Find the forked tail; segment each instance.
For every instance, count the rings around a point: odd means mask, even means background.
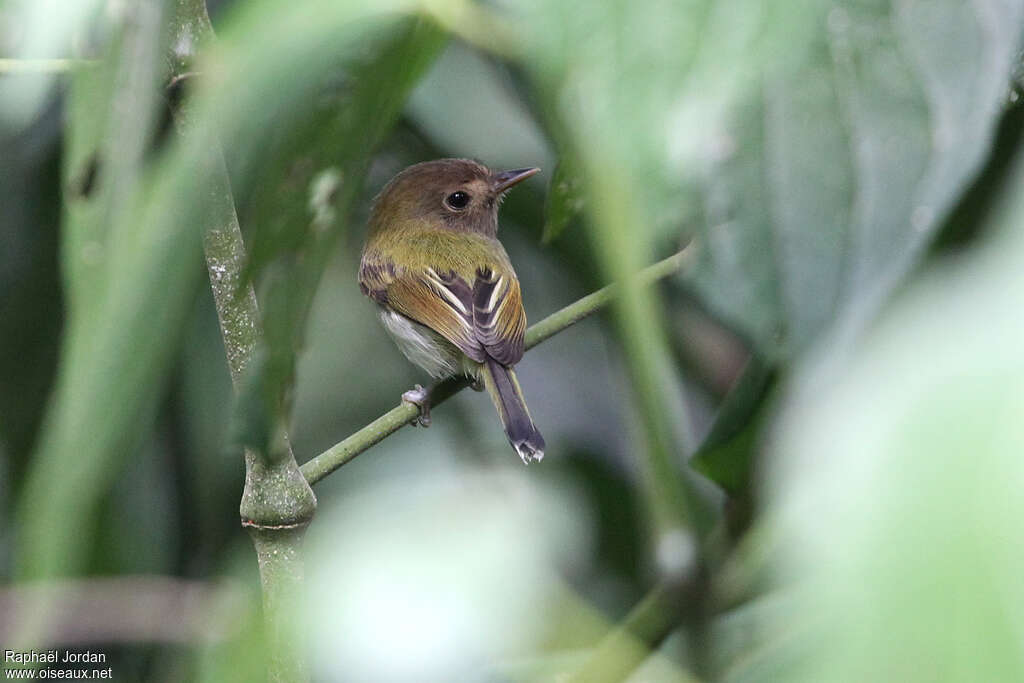
[[[540,461],[544,455],[545,441],[534,424],[528,410],[519,384],[513,369],[502,365],[488,356],[483,366],[482,373],[486,389],[491,398],[500,417],[509,442],[526,464]]]

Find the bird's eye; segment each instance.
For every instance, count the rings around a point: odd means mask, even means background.
[[[469,204],[470,196],[466,192],[458,191],[449,195],[445,200],[446,205],[451,209],[460,210],[465,208]]]

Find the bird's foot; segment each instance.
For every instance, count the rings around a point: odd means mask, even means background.
[[[484,391],[485,387],[483,380],[479,378],[475,378],[468,386],[474,391],[479,392]]]
[[[411,420],[410,424],[414,426],[430,427],[431,421],[430,412],[429,391],[417,383],[414,389],[407,391],[402,394],[402,401],[416,406],[419,410],[419,415]]]

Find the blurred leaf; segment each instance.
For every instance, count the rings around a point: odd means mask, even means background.
[[[228,438],[228,452],[236,453],[248,448],[271,457],[278,457],[281,453],[271,453],[270,446],[272,439],[281,388],[289,376],[285,373],[268,368],[268,354],[264,345],[260,344],[250,359],[243,377],[239,382],[231,416]]]
[[[542,237],[543,243],[549,243],[558,237],[575,217],[582,213],[584,206],[579,176],[568,156],[563,155],[555,168],[548,190],[545,209],[545,221]]]
[[[1019,617],[1024,605],[1024,547],[1017,541],[1024,508],[1024,460],[1024,403],[1020,389],[1024,380],[1024,318],[1014,314],[1024,296],[1024,198],[1018,189],[1024,180],[1024,157],[1018,149],[1014,177],[994,214],[995,237],[967,257],[935,267],[889,310],[856,353],[825,356],[808,365],[791,386],[776,445],[769,497],[769,514],[782,539],[774,564],[780,589],[792,592],[800,601],[791,612],[766,621],[769,631],[798,623],[813,624],[785,654],[800,672],[788,679],[813,681],[916,680],[942,681],[1019,680],[1024,676],[1024,624]]]
[[[710,431],[690,462],[694,468],[717,483],[733,496],[748,490],[751,462],[757,442],[759,429],[764,423],[758,416],[765,408],[765,400],[774,384],[775,373],[755,356],[750,356],[741,376],[719,407]]]
[[[297,275],[307,269],[312,273],[300,279],[316,281],[333,245],[345,224],[347,211],[354,198],[361,196],[363,176],[369,159],[394,124],[411,89],[427,69],[447,40],[445,34],[427,21],[408,18],[398,23],[367,26],[364,34],[336,58],[334,63],[326,63],[318,81],[311,82],[301,98],[306,105],[295,112],[292,126],[274,132],[261,163],[246,174],[246,192],[239,197],[247,206],[244,223],[249,244],[249,274],[258,277],[273,260],[313,260],[313,264],[287,264]],[[300,300],[311,298],[306,291]]]
[[[849,323],[845,331],[855,333],[918,260],[942,220],[982,165],[1004,100],[1019,41],[1023,2],[1013,0],[997,5],[944,0],[939,2],[867,3],[847,0],[818,4],[811,15],[816,26],[810,47],[777,73],[769,73],[753,91],[755,96],[733,115],[719,135],[717,157],[705,186],[706,232],[694,285],[712,308],[746,332],[768,358],[785,358],[804,349],[838,317]]]
[[[404,4],[381,3],[372,7],[311,0],[286,7],[267,2],[247,3],[196,68],[203,76],[191,114],[198,123],[188,138],[174,141],[150,166],[142,163],[156,120],[153,105],[162,93],[162,18],[159,5],[138,4],[123,38],[111,44],[114,57],[78,71],[73,82],[65,184],[88,192],[69,192],[63,254],[70,312],[56,392],[20,504],[20,575],[33,576],[69,573],[82,563],[98,500],[123,458],[132,453],[151,422],[154,406],[183,323],[201,280],[200,229],[232,212],[217,150],[221,147],[245,184],[263,155],[262,131],[295,124],[295,116],[340,54],[350,52],[370,27],[394,25]],[[175,43],[175,49],[191,50],[196,46]]]
[[[0,36],[0,57],[57,62],[66,58],[83,56],[88,53],[89,39],[100,32],[96,16],[101,3],[97,0],[6,0],[0,3],[0,24],[4,29]],[[27,75],[12,76],[5,72],[0,80],[0,126],[10,125],[14,128],[26,127],[41,111],[56,85],[60,70],[43,68]],[[133,12],[123,5],[115,9],[110,8],[110,14],[120,14],[119,20],[123,20]],[[159,3],[152,3],[152,10],[159,12]]]
[[[55,373],[63,311],[58,262],[58,248],[60,168],[59,156],[60,115],[55,106],[32,126],[16,135],[0,128],[0,149],[4,149],[0,169],[0,187],[4,188],[4,201],[0,203],[0,242],[6,246],[0,251],[0,338],[3,348],[0,358],[0,439],[10,465],[4,476],[14,487],[18,486],[39,428]]]
[[[731,149],[706,187],[708,230],[693,283],[711,307],[746,331],[771,364],[805,348],[838,317],[846,320],[845,334],[854,333],[921,255],[983,162],[998,122],[1018,32],[1008,25],[987,41],[989,19],[978,6],[951,6],[946,13],[916,5],[902,6],[891,23],[886,9],[839,3],[827,13],[822,31],[799,66],[766,80],[759,98],[737,113],[730,135]],[[747,479],[757,423],[750,423],[729,443],[703,447],[694,465],[733,492]],[[958,61],[957,70],[943,69],[945,44]]]
[[[318,512],[326,524],[311,526],[308,536],[310,599],[304,607],[318,680],[423,681],[505,680],[507,676],[483,675],[494,660],[537,652],[563,607],[560,568],[584,559],[591,539],[582,518],[585,508],[573,488],[529,480],[524,469],[436,469],[411,475],[404,470],[352,496],[337,498]]]
[[[683,527],[706,528],[709,516],[700,496],[679,475],[683,454],[694,447],[686,409],[677,392],[678,382],[667,352],[652,293],[635,286],[629,276],[654,259],[654,244],[662,245],[666,223],[679,230],[680,213],[669,210],[683,195],[685,181],[675,167],[687,163],[671,130],[700,131],[751,77],[751,64],[761,69],[757,47],[764,41],[756,29],[762,20],[759,2],[630,3],[617,2],[571,4],[535,2],[525,4],[523,59],[545,99],[541,110],[553,112],[549,129],[565,133],[558,143],[578,164],[592,242],[606,278],[624,282],[617,305],[619,329],[636,395],[646,443],[637,449],[652,515],[661,531]],[[692,126],[675,123],[686,93],[715,99]],[[791,3],[778,11],[799,18],[801,3]],[[800,35],[787,39],[798,46]]]
[[[624,680],[637,670],[663,643],[680,623],[679,602],[686,599],[678,589],[665,585],[656,585],[630,611],[618,626],[596,645],[587,661],[568,678],[571,683],[611,682]],[[665,681],[673,680],[692,683],[697,679],[672,667],[662,672]]]
[[[195,659],[190,665],[192,676],[186,679],[207,683],[242,683],[266,679],[271,636],[266,632],[257,577],[251,575],[252,565],[250,550],[246,549],[244,553],[236,552],[228,555],[226,559],[236,566],[225,572],[228,576],[244,577],[237,585],[249,589],[249,594],[242,594],[240,604],[231,604],[226,601],[214,605],[210,608],[222,622],[229,625],[229,638],[203,643],[190,653]],[[177,679],[187,678],[179,675]]]
[[[793,674],[792,646],[798,643],[799,628],[804,625],[798,623],[782,631],[774,630],[768,625],[774,625],[791,616],[796,605],[789,596],[775,594],[760,597],[715,617],[709,628],[710,656],[712,670],[717,674],[715,679],[735,683],[743,681],[788,681]]]
[[[139,210],[146,184],[141,162],[155,122],[155,106],[163,64],[160,58],[162,17],[159,5],[138,6],[110,46],[107,59],[98,66],[80,68],[73,76],[68,107],[69,126],[64,170],[66,197],[61,256],[68,313],[55,392],[19,504],[20,576],[64,575],[80,564],[99,498],[119,460],[136,448],[154,409],[159,381],[167,365],[179,326],[200,280],[198,231],[170,211],[146,213]],[[188,179],[180,177],[163,197],[177,199]]]
[[[545,3],[528,17],[530,46],[524,58],[541,78],[582,154],[606,149],[611,155],[593,172],[624,176],[632,182],[610,181],[605,191],[628,195],[632,219],[641,228],[626,231],[642,244],[663,230],[682,230],[685,216],[705,215],[700,264],[692,284],[710,307],[752,338],[769,362],[802,350],[840,315],[855,332],[916,262],[936,228],[983,162],[1015,60],[1022,3],[1011,0],[999,9],[952,0],[887,5],[813,0],[768,4],[746,0],[710,3],[697,0],[687,3],[593,3],[583,10]],[[701,211],[686,207],[693,185],[704,190]]]
[[[246,278],[260,277],[264,320],[263,350],[248,370],[259,376],[241,385],[237,423],[247,425],[235,433],[244,438],[242,444],[264,453],[272,428],[268,419],[286,417],[290,412],[288,388],[294,381],[295,355],[303,346],[309,309],[323,272],[346,226],[352,205],[362,194],[366,170],[373,153],[394,124],[410,90],[443,47],[447,36],[427,21],[409,19],[397,24],[373,28],[359,48],[325,71],[326,86],[305,95],[312,107],[296,114],[296,120],[279,134],[268,152],[268,160],[250,174],[249,249]]]
[[[953,251],[969,245],[971,241],[984,236],[981,231],[990,226],[990,212],[999,196],[1006,191],[1006,183],[1015,181],[1011,176],[1014,157],[1024,138],[1024,101],[1011,97],[994,138],[991,153],[984,168],[949,216],[933,245],[933,252]]]
[[[238,500],[225,492],[236,492],[244,476],[244,460],[227,448],[233,392],[212,296],[203,296],[189,325],[180,351],[178,376],[173,381],[173,391],[168,402],[168,421],[173,437],[175,470],[181,514],[180,534],[183,541],[180,551],[186,558],[188,569],[203,575],[222,556],[230,541],[241,542],[249,540],[238,537]]]
[[[726,2],[594,4],[583,10],[545,3],[529,16],[531,44],[526,56],[566,130],[569,150],[580,158],[593,234],[606,269],[618,279],[640,266],[666,229],[679,231],[696,211],[677,205],[694,197],[688,187],[701,187],[704,233],[697,245],[698,265],[687,279],[706,306],[748,336],[769,366],[800,352],[840,318],[847,333],[856,333],[914,264],[943,218],[985,159],[1006,89],[1019,36],[1019,21],[1000,22],[982,6],[952,2],[871,5],[851,1],[772,4],[737,0]],[[641,395],[663,395],[667,368],[659,358],[656,327],[641,296],[626,294],[622,327]],[[741,438],[732,448],[702,462],[734,456],[732,463],[718,462],[722,479],[731,468],[734,487],[745,475],[750,443]],[[642,410],[651,420],[662,410],[652,398]],[[1006,9],[1019,18],[1024,3],[1014,0]]]

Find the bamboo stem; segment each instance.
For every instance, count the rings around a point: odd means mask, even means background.
[[[308,681],[309,674],[299,641],[301,622],[297,607],[302,604],[304,565],[301,549],[304,533],[316,509],[316,497],[299,470],[286,435],[274,440],[273,453],[245,452],[246,474],[240,509],[242,524],[251,534],[259,565],[265,625],[269,648],[267,659],[269,681]],[[257,302],[252,286],[243,282],[245,251],[231,189],[220,150],[212,150],[208,178],[210,189],[210,224],[205,232],[204,247],[210,281],[233,384],[237,392],[263,335]],[[198,46],[214,38],[204,0],[176,0],[172,44]],[[191,73],[193,55],[172,54],[170,81],[172,85]],[[191,120],[188,102],[174,116],[181,136],[197,135],[202,122]]]

